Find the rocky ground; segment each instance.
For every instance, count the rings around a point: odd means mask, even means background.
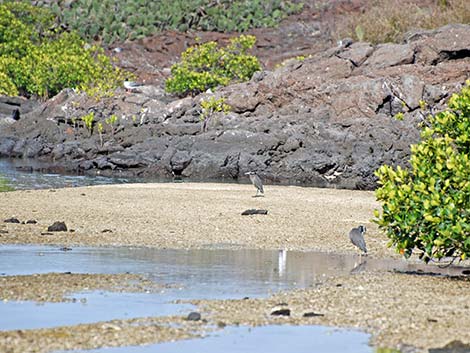
[[[367,226],[366,240],[370,251],[369,258],[390,258],[398,255],[386,247],[387,238],[370,222],[373,210],[377,205],[372,192],[278,186],[266,186],[266,197],[253,198],[255,189],[250,185],[224,184],[145,184],[102,186],[51,190],[3,192],[0,213],[1,220],[17,218],[20,223],[1,222],[0,227],[0,244],[19,243],[55,244],[72,247],[79,245],[119,245],[182,248],[203,248],[219,244],[230,247],[303,250],[312,249],[330,252],[357,253],[347,236],[348,229],[361,223]],[[374,346],[400,348],[404,352],[419,352],[452,344],[468,349],[470,338],[468,330],[470,313],[466,300],[470,285],[467,277],[441,277],[381,272],[363,272],[359,274],[325,279],[306,289],[284,292],[262,299],[193,301],[205,321],[191,322],[182,317],[148,318],[114,321],[57,328],[0,332],[0,350],[7,352],[46,352],[56,349],[89,348],[158,342],[194,337],[226,325],[313,324],[360,328],[370,332]],[[93,284],[99,288],[116,288],[117,278],[93,278],[53,274],[37,276],[18,276],[6,280],[12,287],[24,285],[21,295],[37,300],[43,293],[46,298],[60,298],[68,291],[72,282],[80,288]],[[69,229],[65,232],[48,232],[48,227],[56,221],[63,221]],[[269,210],[267,215],[241,216],[242,211],[253,208]],[[122,290],[148,290],[148,283],[143,279],[133,287],[123,287]],[[272,312],[278,309],[289,309],[289,316],[272,316]],[[54,276],[55,286],[45,290],[46,276]],[[11,291],[1,290],[1,299],[16,299]],[[35,220],[37,224],[21,224],[29,220]],[[38,283],[29,288],[26,283]]]
[[[328,21],[337,18],[335,12],[310,11],[297,19],[284,22],[279,29],[253,31],[260,36],[255,52],[261,57],[266,70],[255,74],[250,82],[232,85],[216,90],[215,97],[224,97],[232,110],[226,114],[215,114],[203,123],[200,118],[200,101],[214,94],[210,93],[182,99],[164,94],[162,83],[175,59],[174,53],[179,52],[192,43],[196,36],[201,35],[204,40],[218,38],[223,42],[227,35],[208,33],[164,34],[139,42],[123,44],[122,52],[110,51],[122,65],[135,71],[147,84],[138,92],[128,94],[121,88],[114,97],[97,101],[67,90],[38,106],[17,98],[1,98],[0,112],[11,112],[12,107],[20,106],[21,117],[18,121],[7,118],[0,119],[0,157],[11,157],[44,162],[43,167],[50,170],[109,175],[171,178],[175,177],[193,180],[240,180],[247,170],[256,170],[269,182],[355,189],[371,189],[376,186],[374,172],[382,164],[405,164],[409,155],[409,145],[418,141],[418,124],[427,113],[420,110],[420,100],[424,101],[435,111],[443,108],[451,93],[458,91],[470,74],[470,58],[468,54],[470,31],[469,25],[452,25],[437,30],[408,33],[403,44],[372,44],[346,41],[339,43],[332,41]],[[105,129],[101,135],[96,130],[91,134],[78,118],[89,112],[95,112],[95,122],[102,121]],[[405,121],[397,121],[392,117],[399,112],[405,112]],[[104,123],[113,113],[119,118],[115,124]],[[339,13],[345,9],[332,7]],[[306,59],[295,59],[300,54]]]

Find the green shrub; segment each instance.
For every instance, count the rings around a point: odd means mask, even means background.
[[[171,93],[186,94],[196,94],[220,85],[224,86],[233,80],[238,81],[245,81],[250,79],[253,73],[261,69],[260,63],[257,58],[246,53],[251,48],[252,48],[256,40],[255,36],[241,35],[240,37],[232,38],[229,45],[225,48],[218,48],[215,42],[209,42],[191,47],[182,53],[181,62],[173,65],[171,69],[172,76],[166,81],[166,90]]]
[[[7,78],[0,83],[0,93],[8,95],[16,95],[20,93],[26,95],[35,95],[45,98],[53,96],[64,88],[74,88],[85,91],[91,95],[98,95],[107,93],[121,84],[126,73],[119,69],[114,67],[109,58],[105,56],[103,50],[95,46],[88,45],[75,33],[64,32],[60,33],[45,28],[52,28],[52,14],[47,15],[45,9],[39,9],[21,2],[8,2],[0,5],[0,78]]]
[[[217,99],[216,98],[212,96],[207,100],[202,100],[200,103],[202,111],[200,115],[200,120],[205,120],[212,116],[215,113],[222,112],[226,113],[230,111],[231,107],[227,104],[225,103],[225,99],[224,97]]]
[[[409,257],[414,249],[418,250],[421,258],[426,262],[432,259],[440,259],[447,256],[464,259],[470,255],[470,80],[459,94],[453,94],[448,103],[448,110],[427,117],[428,125],[421,131],[421,142],[411,146],[410,170],[405,170],[399,167],[381,166],[376,173],[381,187],[376,190],[377,199],[382,203],[382,212],[375,211],[375,222],[385,231],[390,239],[390,245],[395,245],[398,252]]]
[[[128,39],[139,39],[162,30],[168,29],[186,31],[191,29],[209,31],[245,31],[251,28],[275,26],[288,15],[300,11],[302,6],[291,1],[281,0],[255,1],[237,0],[161,0],[157,1],[149,0],[75,0],[70,8],[54,7],[55,12],[62,22],[66,23],[72,28],[79,32],[82,37],[91,40],[101,40],[107,44]]]
[[[94,112],[91,112],[81,117],[81,119],[84,123],[86,128],[89,130],[90,135],[91,137],[93,130],[94,118]]]

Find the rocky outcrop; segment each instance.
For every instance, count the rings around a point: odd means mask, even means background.
[[[470,26],[452,25],[437,30],[410,33],[404,43],[373,46],[367,43],[346,43],[302,61],[292,59],[276,70],[256,73],[250,82],[233,85],[216,90],[215,96],[224,98],[233,110],[226,114],[215,114],[203,123],[200,119],[200,101],[213,93],[173,100],[160,90],[151,87],[133,95],[118,91],[115,97],[95,101],[68,89],[13,123],[0,126],[0,156],[39,159],[50,166],[72,171],[116,175],[166,177],[179,176],[194,179],[239,179],[247,170],[256,170],[266,181],[296,184],[367,189],[375,187],[374,170],[383,164],[406,165],[409,154],[409,145],[419,140],[418,123],[424,118],[419,106],[422,99],[435,110],[442,109],[450,94],[458,90],[470,76]],[[95,114],[95,128],[90,133],[79,118],[92,110]],[[392,117],[400,111],[406,114],[402,122]],[[96,122],[102,121],[105,130],[100,134]],[[116,123],[105,123],[113,114],[117,117]]]

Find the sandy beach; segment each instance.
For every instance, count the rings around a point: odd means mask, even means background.
[[[15,217],[21,221],[34,220],[39,223],[30,225],[1,223],[0,227],[9,233],[0,235],[0,243],[30,243],[76,245],[127,245],[163,248],[182,248],[203,247],[216,245],[265,249],[313,250],[358,253],[348,239],[348,230],[360,224],[366,225],[368,230],[366,237],[371,256],[378,257],[394,256],[394,251],[386,247],[387,240],[371,221],[374,209],[379,207],[372,192],[283,186],[266,186],[266,197],[253,197],[255,190],[251,185],[191,183],[174,184],[131,184],[61,189],[11,192],[0,194],[0,219]],[[47,227],[56,221],[64,221],[71,232],[47,234]],[[241,216],[246,209],[268,209],[268,215]]]

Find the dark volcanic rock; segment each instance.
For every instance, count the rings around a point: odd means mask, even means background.
[[[279,309],[275,309],[271,311],[271,315],[274,316],[290,316],[291,312],[291,310],[287,308],[281,308]]]
[[[17,224],[21,223],[17,218],[11,217],[13,218],[5,219],[4,222],[7,223],[17,223]]]
[[[57,221],[52,224],[52,225],[47,228],[48,232],[60,232],[67,231],[67,227],[65,223],[60,221]]]
[[[266,215],[268,214],[268,210],[260,209],[249,209],[242,212],[241,215],[253,215],[257,214]]]
[[[303,317],[309,318],[312,317],[322,317],[325,315],[323,314],[312,312],[305,312],[303,315]]]
[[[217,90],[215,97],[224,97],[233,110],[227,114],[215,113],[203,123],[199,118],[201,100],[210,97],[212,93],[180,99],[159,94],[136,93],[129,95],[117,92],[115,96],[97,101],[67,89],[29,113],[21,112],[20,120],[0,125],[0,156],[37,159],[52,166],[75,172],[98,173],[105,175],[167,177],[178,176],[200,180],[245,178],[244,172],[255,169],[267,183],[274,182],[331,187],[370,189],[376,186],[375,170],[382,164],[406,166],[409,155],[409,146],[419,140],[418,125],[422,118],[419,108],[420,100],[425,100],[435,111],[444,108],[447,98],[462,87],[470,72],[470,25],[452,25],[435,30],[410,33],[403,44],[383,44],[376,46],[366,43],[353,43],[332,48],[301,61],[292,58],[276,70],[257,73],[250,82],[235,84]],[[102,141],[95,130],[92,135],[76,118],[91,111],[95,112],[95,120],[103,123]],[[104,120],[114,113],[119,120],[111,126]],[[406,115],[402,122],[392,117],[400,111]]]
[[[192,312],[188,314],[187,319],[189,321],[197,321],[201,320],[201,314],[197,312]]]

